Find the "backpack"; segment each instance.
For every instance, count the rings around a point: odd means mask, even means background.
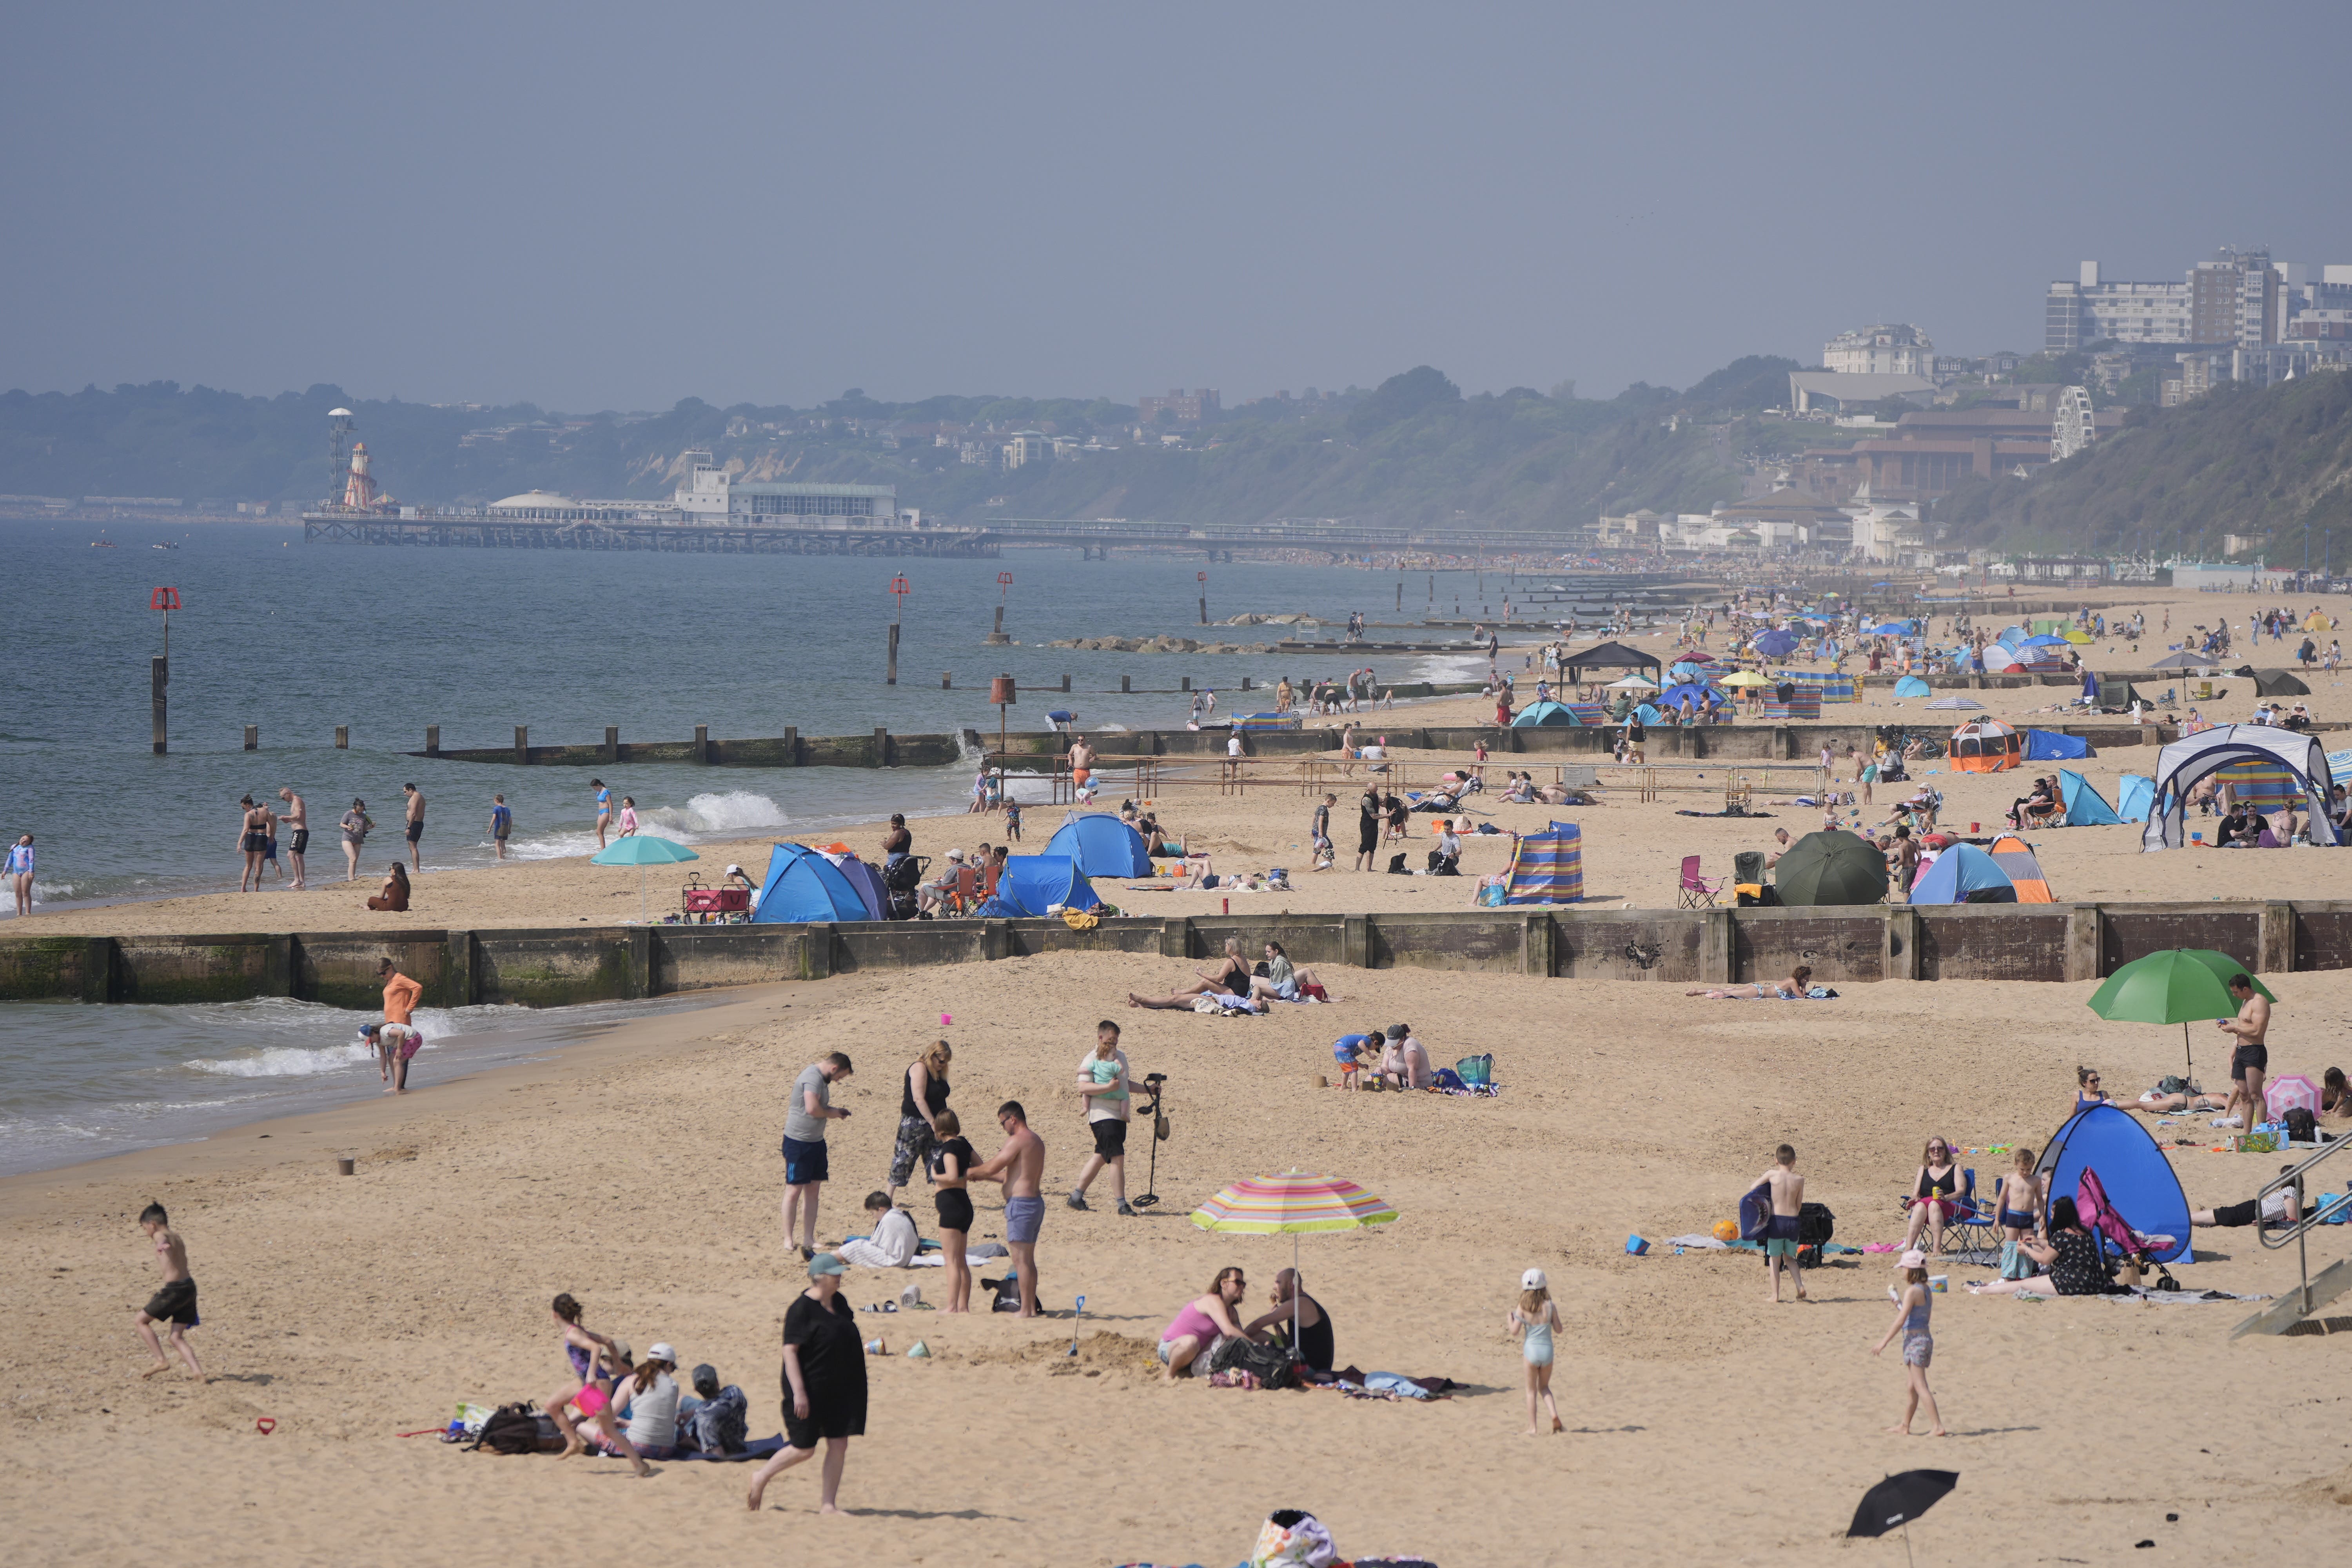
[[[1255,1374],[1264,1389],[1281,1389],[1297,1385],[1296,1366],[1286,1350],[1277,1346],[1262,1344],[1239,1337],[1228,1337],[1218,1345],[1211,1359],[1212,1373],[1244,1371]]]
[[[505,1455],[531,1454],[548,1450],[551,1441],[555,1448],[562,1447],[562,1438],[555,1433],[551,1419],[535,1413],[530,1401],[500,1406],[486,1421],[472,1444],[467,1445],[467,1451],[486,1448],[494,1453]]]
[[[1019,1313],[1022,1307],[1018,1273],[1009,1273],[1003,1278],[995,1280],[982,1279],[980,1283],[994,1291],[990,1311]]]
[[[1391,857],[1386,874],[1405,875],[1409,874],[1405,863],[1407,857],[1405,852],[1397,852]]]
[[[2289,1140],[2293,1142],[2317,1143],[2318,1140],[2315,1118],[2308,1109],[2299,1106],[2289,1109],[2283,1114]]]

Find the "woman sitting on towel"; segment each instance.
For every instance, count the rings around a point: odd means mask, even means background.
[[[920,1249],[916,1223],[909,1213],[894,1205],[888,1193],[877,1190],[869,1194],[864,1205],[873,1227],[870,1237],[847,1240],[835,1253],[843,1262],[855,1266],[878,1268],[908,1267]]]
[[[1234,1312],[1247,1292],[1244,1270],[1236,1266],[1221,1269],[1206,1293],[1188,1302],[1166,1329],[1156,1351],[1165,1369],[1163,1380],[1171,1383],[1179,1376],[1187,1375],[1196,1361],[1204,1362],[1225,1339],[1250,1337]]]
[[[1794,968],[1789,979],[1776,984],[1759,982],[1726,988],[1687,991],[1685,995],[1714,999],[1804,999],[1811,988],[1811,967],[1801,964]]]
[[[2084,1228],[2074,1198],[2061,1197],[2050,1207],[2047,1244],[2026,1237],[2019,1248],[2041,1268],[2041,1273],[2023,1279],[2008,1279],[1968,1286],[1974,1294],[2014,1294],[2021,1292],[2062,1296],[2104,1294],[2109,1287],[2095,1239]]]
[[[1258,995],[1291,1002],[1306,1001],[1305,986],[1320,986],[1320,981],[1311,970],[1295,969],[1279,942],[1268,941],[1265,945],[1266,975],[1250,975],[1248,989]]]

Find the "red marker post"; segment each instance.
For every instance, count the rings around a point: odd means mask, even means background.
[[[182,607],[180,595],[175,587],[157,586],[151,593],[150,608],[163,616],[163,652],[151,658],[152,751],[154,755],[167,754],[168,630],[170,612]]]

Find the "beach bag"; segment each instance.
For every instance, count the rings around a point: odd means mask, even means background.
[[[467,1446],[467,1452],[486,1448],[494,1453],[505,1455],[529,1454],[560,1450],[564,1445],[551,1418],[536,1414],[529,1401],[499,1407],[483,1425],[474,1442]]]
[[[1391,858],[1387,869],[1387,874],[1399,875],[1410,875],[1405,864],[1407,857],[1404,852],[1397,852]]]
[[[1493,1079],[1493,1056],[1489,1053],[1459,1058],[1454,1069],[1465,1087],[1491,1086]]]
[[[2290,1108],[2283,1114],[2288,1139],[2293,1142],[2317,1143],[2318,1132],[2315,1119],[2308,1109],[2299,1106]]]
[[[1019,1313],[1022,1304],[1017,1273],[1009,1273],[1000,1279],[994,1280],[982,1279],[981,1283],[993,1291],[990,1310],[993,1313],[1008,1312]]]
[[[1480,887],[1475,900],[1476,906],[1490,908],[1502,906],[1506,902],[1507,889],[1501,882],[1489,879]]]
[[[1297,1510],[1281,1510],[1272,1514],[1264,1525],[1246,1568],[1332,1568],[1339,1560],[1329,1532],[1311,1515]]]
[[[1230,1336],[1221,1340],[1212,1356],[1212,1372],[1246,1372],[1257,1377],[1260,1386],[1270,1390],[1296,1386],[1296,1368],[1286,1350],[1274,1345],[1257,1343],[1243,1337]]]

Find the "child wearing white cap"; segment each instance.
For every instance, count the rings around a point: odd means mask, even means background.
[[[1899,1287],[1889,1289],[1898,1307],[1895,1321],[1872,1353],[1876,1356],[1901,1332],[1903,1339],[1903,1357],[1907,1377],[1906,1399],[1901,1424],[1886,1428],[1891,1434],[1909,1436],[1912,1418],[1924,1401],[1931,1425],[1930,1436],[1946,1436],[1937,1405],[1927,1380],[1934,1349],[1930,1325],[1931,1302],[1925,1253],[1916,1248],[1903,1253],[1895,1265]]]
[[[1527,1377],[1528,1435],[1538,1435],[1538,1402],[1549,1414],[1551,1433],[1564,1431],[1550,1385],[1554,1354],[1554,1333],[1561,1322],[1549,1291],[1547,1276],[1540,1268],[1529,1268],[1522,1275],[1520,1298],[1507,1316],[1507,1332],[1522,1338]]]

